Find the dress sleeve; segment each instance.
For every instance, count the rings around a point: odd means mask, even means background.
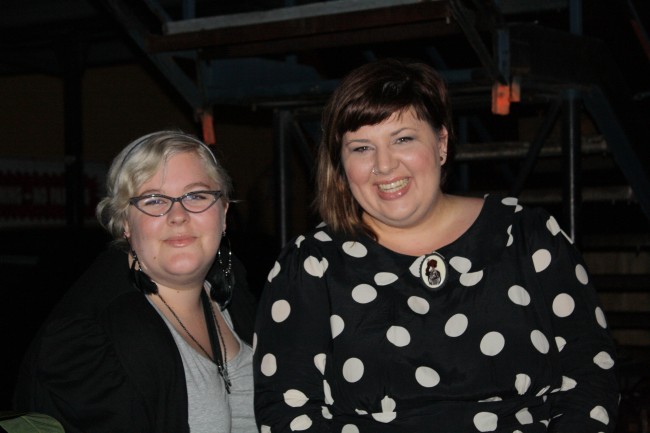
[[[255,396],[256,417],[262,433],[299,431],[314,432],[329,432],[328,420],[332,417],[326,406],[328,399],[328,386],[323,376],[331,345],[330,314],[328,290],[323,277],[328,265],[327,260],[315,251],[310,251],[301,241],[305,238],[299,237],[296,242],[282,252],[269,275],[259,303],[256,325],[256,348],[254,360]]]
[[[532,260],[540,288],[546,300],[546,308],[550,310],[544,313],[550,318],[558,353],[562,379],[561,389],[551,393],[552,417],[549,426],[550,432],[614,432],[618,410],[619,392],[615,359],[615,345],[608,328],[604,313],[599,303],[584,262],[580,254],[552,216],[541,211],[536,214],[535,227],[529,227]]]
[[[62,318],[50,323],[43,331],[38,349],[35,353],[33,373],[37,389],[33,389],[31,398],[33,409],[48,413],[60,420],[68,432],[146,432],[152,430],[146,421],[149,410],[144,406],[142,398],[137,398],[138,393],[127,378],[112,344],[94,318],[79,316]]]

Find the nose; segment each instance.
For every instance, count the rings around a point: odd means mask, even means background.
[[[377,148],[375,155],[375,165],[373,168],[372,172],[377,175],[384,174],[382,175],[388,174],[394,170],[398,166],[398,162],[392,153],[389,149]]]
[[[182,202],[179,200],[173,202],[171,207],[169,211],[166,215],[168,219],[171,223],[178,223],[186,220],[189,212],[182,206]]]

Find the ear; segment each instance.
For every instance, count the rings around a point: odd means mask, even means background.
[[[124,222],[124,229],[123,233],[124,237],[128,240],[130,237],[131,236],[130,231],[130,227],[127,219],[125,217]]]
[[[226,231],[227,227],[227,212],[229,208],[229,202],[225,202],[223,206],[224,206],[223,224],[223,228],[222,233]]]
[[[448,132],[446,127],[442,126],[438,135],[438,150],[440,157],[441,165],[445,163],[447,158],[448,140]]]

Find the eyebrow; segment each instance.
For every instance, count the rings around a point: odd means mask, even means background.
[[[187,191],[180,195],[182,195],[191,192],[202,190],[211,190],[211,188],[208,184],[201,182],[197,182],[187,185],[184,189]],[[150,189],[142,192],[138,195],[142,196],[143,195],[157,194],[168,195],[163,193],[158,189]]]
[[[417,132],[417,128],[415,127],[409,126],[405,126],[395,131],[390,133],[390,136],[393,137],[397,136],[401,134],[407,130],[412,130],[413,132]],[[356,138],[358,139],[353,139],[345,141],[343,144],[345,145],[355,143],[367,143],[371,141],[369,139],[361,138]]]

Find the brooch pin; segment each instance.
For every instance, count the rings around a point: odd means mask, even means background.
[[[424,285],[431,290],[436,291],[442,288],[446,282],[448,274],[447,269],[447,265],[443,256],[438,253],[434,252],[425,256],[420,266],[420,277]]]

